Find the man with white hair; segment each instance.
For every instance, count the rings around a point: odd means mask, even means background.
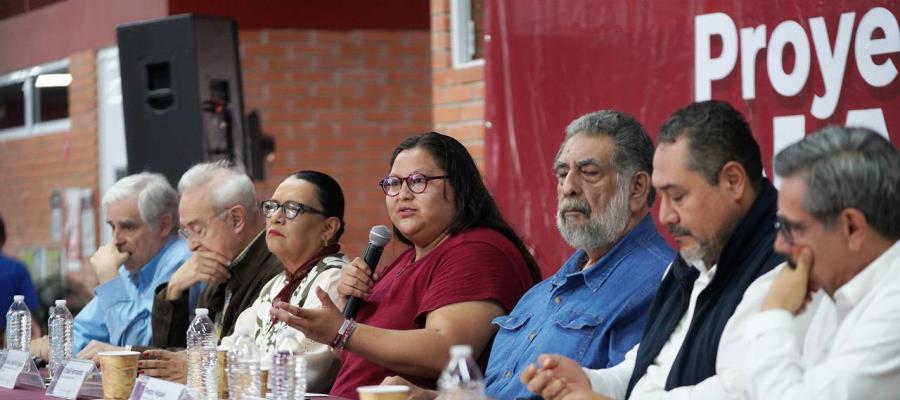
[[[91,359],[100,351],[120,349],[125,346],[150,344],[151,335],[151,313],[154,289],[167,280],[190,255],[185,242],[178,239],[175,233],[178,224],[177,193],[161,174],[145,172],[128,176],[115,183],[105,194],[102,202],[106,210],[106,222],[113,229],[112,242],[102,246],[91,256],[90,261],[97,275],[99,284],[94,290],[94,297],[74,319],[74,352],[78,352],[78,358]],[[42,337],[33,348],[33,353],[46,359],[47,339]]]
[[[190,322],[187,297],[188,290],[200,282],[206,283],[207,287],[200,296],[198,307],[209,308],[209,316],[215,321],[219,337],[231,335],[235,321],[240,312],[251,305],[264,285],[282,270],[280,261],[268,251],[263,233],[265,224],[256,201],[256,192],[250,177],[231,168],[228,162],[196,164],[184,174],[179,183],[181,226],[178,233],[187,240],[192,256],[172,277],[169,282],[158,287],[153,312],[153,345],[157,347],[186,347],[186,331]]]
[[[195,165],[183,174],[179,184],[181,227],[179,234],[186,239],[193,254],[189,260],[179,268],[168,282],[157,288],[153,309],[153,346],[161,348],[185,347],[187,330],[193,310],[189,310],[188,291],[200,282],[207,284],[199,299],[198,307],[209,309],[209,316],[215,322],[217,339],[231,335],[238,315],[252,304],[265,284],[282,270],[281,262],[267,249],[264,232],[264,220],[256,201],[256,190],[248,176],[233,169],[229,162],[215,162]],[[162,350],[149,350],[141,367],[145,374],[179,381],[185,372],[185,357],[178,353]]]

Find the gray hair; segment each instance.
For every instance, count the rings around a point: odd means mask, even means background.
[[[806,176],[807,190],[804,202],[805,210],[829,227],[840,212],[848,207],[861,211],[875,231],[892,240],[900,239],[900,166],[900,152],[886,139],[868,128],[828,126],[777,153],[774,162],[775,173],[784,178],[802,174]]]
[[[215,162],[196,164],[183,174],[178,184],[178,192],[181,196],[187,191],[209,186],[208,190],[215,210],[222,210],[235,205],[242,205],[247,212],[247,217],[255,221],[259,215],[259,208],[256,204],[256,191],[251,179],[246,175],[236,170],[231,162],[226,159]]]
[[[177,194],[163,175],[156,173],[144,172],[131,175],[121,179],[111,186],[103,197],[102,204],[105,207],[123,200],[130,199],[136,200],[139,213],[143,222],[149,225],[151,229],[156,230],[163,215],[169,213],[172,217],[172,231],[178,226],[178,203]]]
[[[635,174],[642,171],[652,176],[654,148],[652,141],[641,124],[631,116],[625,113],[613,110],[602,110],[582,115],[567,126],[565,137],[556,156],[557,161],[569,139],[577,135],[582,134],[589,136],[607,136],[614,139],[614,147],[611,157],[611,162],[617,173],[618,189],[627,191]],[[648,207],[652,206],[655,199],[655,189],[651,187],[646,198]]]

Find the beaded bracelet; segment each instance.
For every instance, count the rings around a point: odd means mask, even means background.
[[[342,324],[337,333],[335,337],[330,344],[331,347],[336,348],[343,348],[348,340],[350,335],[355,328],[356,322],[352,319],[345,319]]]

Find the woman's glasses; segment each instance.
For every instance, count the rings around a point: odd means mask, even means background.
[[[293,201],[285,201],[284,203],[280,203],[272,199],[261,202],[262,209],[266,218],[271,218],[278,209],[282,208],[286,219],[292,220],[301,214],[315,214],[326,215],[323,211],[301,203]]]
[[[379,183],[379,185],[386,195],[392,197],[396,196],[400,193],[403,181],[405,181],[409,190],[416,194],[422,193],[426,190],[428,182],[432,180],[449,178],[449,175],[433,176],[429,176],[419,173],[413,173],[406,177],[392,176],[388,176],[382,179]]]

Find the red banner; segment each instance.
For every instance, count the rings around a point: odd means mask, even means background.
[[[717,99],[729,101],[744,113],[762,149],[767,174],[771,176],[771,157],[781,148],[828,124],[869,126],[900,144],[900,112],[898,108],[900,53],[900,31],[898,27],[898,1],[839,1],[787,0],[775,2],[655,0],[496,0],[487,2],[486,21],[486,161],[487,181],[504,213],[535,250],[545,275],[554,272],[571,251],[555,228],[556,184],[551,169],[567,123],[585,113],[609,107],[635,115],[654,138],[667,116],[694,100]]]

